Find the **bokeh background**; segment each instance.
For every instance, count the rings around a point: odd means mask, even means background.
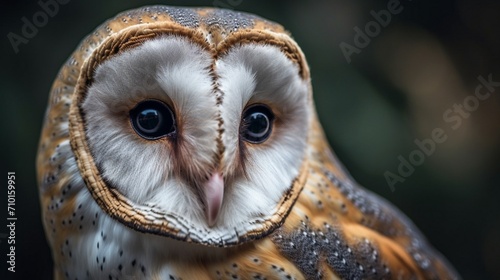
[[[219,0],[211,1],[119,1],[73,0],[59,7],[59,11],[25,44],[19,45],[19,52],[15,53],[7,35],[11,32],[21,35],[23,16],[31,20],[35,12],[42,10],[37,1],[4,1],[0,4],[1,22],[0,112],[1,128],[1,168],[3,176],[0,198],[0,221],[6,221],[7,171],[15,171],[17,176],[16,274],[7,272],[5,259],[7,254],[6,227],[0,226],[1,279],[51,279],[52,261],[41,223],[35,172],[35,158],[40,130],[51,84],[59,69],[83,37],[105,20],[124,10],[150,4],[224,7],[254,13],[283,24],[292,34],[304,51],[310,65],[317,109],[332,147],[358,182],[392,202],[410,217],[425,234],[433,245],[447,257],[465,279],[500,279],[500,86],[469,115],[460,118],[461,122],[455,131],[442,115],[471,96],[479,84],[478,75],[500,82],[500,38],[498,30],[500,23],[500,2],[484,0],[472,1],[462,0],[422,1],[400,0],[401,13],[393,14],[389,23],[380,29],[360,51],[351,55],[349,64],[339,45],[343,42],[355,47],[355,26],[362,30],[374,20],[371,11],[378,12],[395,0],[362,1],[358,0],[278,1]],[[442,128],[448,137],[409,177],[390,188],[383,174],[388,171],[397,174],[401,156],[406,159],[417,147],[414,141],[430,138],[434,128]]]

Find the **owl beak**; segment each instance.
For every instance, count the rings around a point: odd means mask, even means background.
[[[208,223],[211,228],[214,225],[217,219],[222,204],[224,192],[224,183],[222,175],[218,172],[214,172],[210,177],[208,181],[203,185],[203,189],[205,201],[205,212]]]

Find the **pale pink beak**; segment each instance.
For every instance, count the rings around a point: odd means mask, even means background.
[[[208,223],[210,227],[214,225],[217,219],[222,204],[224,192],[224,183],[222,175],[218,172],[214,172],[210,177],[206,183],[202,185],[202,190],[204,194],[205,204],[205,212]]]

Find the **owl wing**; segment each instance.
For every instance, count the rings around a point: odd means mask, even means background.
[[[315,279],[324,276],[339,277],[343,279],[459,279],[458,275],[442,256],[431,247],[419,231],[406,216],[388,202],[374,194],[358,186],[343,169],[328,145],[318,121],[314,120],[309,142],[309,170],[307,181],[293,209],[282,228],[271,237],[280,252],[296,266],[307,279]]]

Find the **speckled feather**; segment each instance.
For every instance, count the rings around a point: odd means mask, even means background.
[[[182,27],[186,35],[191,31],[216,57],[235,44],[254,40],[255,36],[263,36],[279,46],[298,67],[303,79],[309,80],[309,71],[302,53],[281,26],[253,15],[220,9],[195,9],[154,6],[125,12],[106,22],[85,39],[62,68],[52,88],[40,142],[37,163],[39,189],[47,238],[52,249],[56,279],[134,279],[138,278],[161,279],[167,275],[171,279],[458,279],[459,277],[443,257],[431,247],[409,220],[389,203],[357,185],[343,169],[331,151],[315,115],[311,120],[305,164],[293,192],[283,199],[283,210],[265,226],[254,228],[251,235],[230,237],[228,242],[212,247],[213,255],[200,254],[199,258],[188,261],[180,255],[157,254],[157,248],[148,248],[144,243],[150,239],[156,244],[169,244],[177,248],[192,248],[195,252],[200,246],[211,245],[201,237],[177,241],[190,234],[178,228],[139,226],[147,218],[154,224],[157,218],[143,206],[126,215],[131,219],[128,224],[121,215],[113,216],[112,210],[103,211],[107,203],[94,200],[98,194],[92,193],[89,180],[75,162],[83,159],[75,157],[75,144],[70,141],[70,111],[85,64],[90,65],[88,77],[93,76],[92,56],[105,56],[132,48],[155,35],[155,30],[163,23],[170,23],[169,28]],[[124,45],[102,47],[113,37],[132,29],[142,31]],[[140,240],[128,240],[122,232],[136,230]],[[110,216],[123,223],[114,222],[113,226],[102,227],[111,220]],[[154,255],[155,264],[150,262],[147,254]],[[106,50],[96,55],[95,50]]]

